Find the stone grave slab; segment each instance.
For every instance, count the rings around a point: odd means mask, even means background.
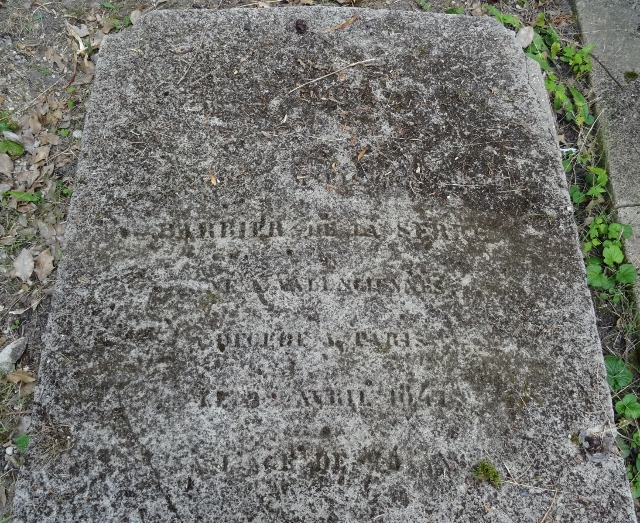
[[[14,504],[15,521],[29,522],[540,522],[630,522],[634,517],[622,459],[611,451],[613,416],[595,323],[554,130],[538,66],[526,59],[508,30],[489,18],[314,7],[286,9],[152,12],[132,29],[107,38],[102,49],[87,121],[36,400],[38,427]],[[491,463],[501,475],[502,487],[475,480],[472,470],[481,460]]]

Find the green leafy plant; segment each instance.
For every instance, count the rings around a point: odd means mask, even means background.
[[[9,139],[0,140],[0,153],[4,153],[8,154],[11,158],[16,158],[24,154],[25,150],[21,144]]]
[[[115,18],[109,18],[105,17],[104,20],[113,25],[117,32],[128,26],[132,24],[129,16],[123,16],[122,20]],[[420,0],[421,8],[425,0]],[[429,8],[430,11],[430,5]],[[428,5],[430,4],[425,4]]]
[[[569,64],[576,76],[580,76],[585,73],[590,71],[592,68],[592,62],[589,55],[593,48],[593,43],[577,50],[574,46],[566,46],[562,48],[562,54],[560,57],[561,60]]]
[[[562,47],[557,32],[547,24],[544,13],[540,13],[536,20],[534,28],[534,36],[532,42],[525,50],[525,54],[539,63],[542,70],[549,73],[545,79],[545,86],[552,98],[555,110],[565,114],[568,121],[573,122],[580,126],[584,124],[591,125],[596,120],[590,112],[589,103],[579,90],[572,86],[566,87],[554,72],[554,68],[560,60],[568,63],[577,77],[591,69],[591,61],[588,56],[594,46],[588,46],[579,50],[571,46]]]
[[[445,14],[464,14],[464,7],[452,7],[445,10]]]
[[[491,5],[485,4],[484,6],[489,13],[501,23],[506,26],[510,26],[516,29],[520,29],[523,25],[518,18],[510,14],[502,13],[497,9]]]
[[[625,71],[624,73],[624,77],[626,81],[632,81],[638,78],[639,74],[637,72],[633,71]]]
[[[607,374],[607,380],[614,395],[615,409],[618,415],[618,436],[616,440],[621,455],[626,461],[626,472],[631,486],[632,496],[640,499],[640,433],[636,419],[640,419],[640,404],[636,395],[630,392],[620,399],[616,394],[621,389],[628,386],[632,383],[633,375],[623,360],[613,356],[608,356],[604,358]]]
[[[425,11],[430,12],[432,8],[431,4],[430,4],[425,0],[416,0],[419,6]]]
[[[129,16],[125,16],[121,19],[114,17],[118,14],[114,11],[117,11],[121,6],[121,4],[114,4],[106,1],[101,3],[102,7],[110,11],[111,11],[110,16],[104,16],[104,20],[114,26],[117,32],[128,26],[132,24]],[[85,44],[89,49],[89,55],[94,51],[91,47],[90,42],[85,42]]]
[[[18,128],[18,124],[10,118],[10,114],[6,111],[0,111],[0,134],[4,131],[15,132]]]
[[[581,190],[580,186],[574,184],[568,189],[574,204],[582,204],[588,197],[595,198],[599,197],[607,192],[606,187],[608,180],[607,172],[604,169],[591,166],[586,166],[589,173],[586,177],[586,182],[589,187],[586,192],[586,193]],[[600,234],[606,234],[608,231],[608,225],[602,225],[598,230]],[[602,218],[597,222],[599,225],[603,223]],[[588,252],[591,247],[589,247],[584,253]],[[590,236],[593,236],[591,229],[590,231]],[[599,246],[599,243],[594,244]]]
[[[554,109],[564,113],[568,121],[573,122],[580,126],[584,124],[589,125],[593,124],[595,120],[594,116],[590,112],[590,107],[585,97],[573,86],[568,86],[569,94],[564,84],[558,81],[558,77],[554,74],[549,74],[545,79],[545,87],[552,97]],[[537,57],[531,56],[535,59]]]
[[[613,356],[605,356],[605,366],[607,374],[607,381],[612,391],[615,392],[629,385],[632,381],[633,375],[626,366],[625,362],[620,358]]]
[[[14,439],[13,442],[20,451],[20,452],[24,453],[25,452],[29,442],[30,438],[30,436],[26,434],[21,434],[21,435]]]
[[[73,190],[65,186],[63,181],[58,181],[56,184],[56,190],[60,192],[62,195],[66,196],[70,196],[73,194]]]
[[[34,64],[33,67],[37,72],[43,75],[48,76],[52,74],[53,72],[51,68],[38,64]]]
[[[483,460],[478,463],[474,468],[472,472],[475,479],[479,481],[487,481],[493,484],[494,486],[499,487],[501,486],[501,478],[499,473],[493,465],[487,461]]]
[[[599,215],[588,217],[585,221],[587,228],[583,244],[583,254],[594,254],[586,259],[586,267],[587,281],[589,285],[602,291],[599,296],[603,299],[611,298],[614,303],[619,303],[624,293],[630,285],[634,284],[637,279],[637,270],[630,264],[624,263],[623,242],[634,234],[630,225],[610,221],[602,211]],[[574,205],[579,205],[587,201],[599,201],[607,191],[606,186],[608,179],[606,171],[600,167],[588,166],[584,189],[575,183],[568,189]]]
[[[607,239],[602,242],[602,256],[594,256],[586,259],[587,282],[591,286],[602,291],[599,296],[603,299],[611,298],[614,303],[619,303],[627,287],[633,284],[637,279],[637,271],[631,264],[625,263],[620,240]],[[607,224],[602,217],[598,217],[593,223],[603,221],[593,229],[598,230],[602,227],[623,226],[617,223]],[[601,242],[601,237],[595,236],[584,246],[592,245],[596,242]]]
[[[640,447],[640,431],[635,430],[631,437],[625,437],[621,435],[616,438],[616,442],[620,450],[621,455],[627,462],[626,471],[631,487],[632,495],[635,499],[640,498],[640,456],[638,456],[638,450]]]
[[[625,417],[635,419],[640,418],[640,404],[635,394],[626,394],[621,400],[616,402],[615,406],[616,412]]]
[[[19,200],[36,203],[41,200],[40,194],[39,192],[35,195],[25,192],[11,190],[3,193],[3,197],[6,195],[12,196]]]

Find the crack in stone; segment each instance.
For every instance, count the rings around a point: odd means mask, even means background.
[[[162,486],[159,473],[153,465],[152,460],[153,453],[147,449],[147,447],[142,443],[134,430],[124,407],[119,393],[116,393],[116,395],[120,409],[122,418],[124,421],[135,442],[141,447],[143,459],[154,474],[158,488],[163,495],[167,503],[169,510],[179,517],[180,515],[177,508],[172,501],[169,495]]]

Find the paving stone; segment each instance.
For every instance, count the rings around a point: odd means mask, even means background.
[[[155,11],[103,44],[83,139],[83,146],[36,399],[37,433],[14,502],[15,521],[61,522],[106,521],[328,522],[631,521],[634,513],[622,459],[613,452],[613,417],[595,321],[551,117],[538,66],[524,57],[511,32],[487,18],[313,7],[281,10]],[[473,469],[483,460],[493,465],[502,478],[502,488],[474,479]]]

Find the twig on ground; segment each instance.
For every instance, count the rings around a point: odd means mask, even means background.
[[[346,69],[353,67],[376,60],[376,58],[371,58],[363,61],[355,62],[332,72],[298,86],[286,93],[290,94],[299,89],[313,83],[338,73]]]
[[[333,31],[345,28],[352,24],[359,16],[360,15],[356,14],[355,15],[343,23],[328,29],[323,30],[319,33],[324,34],[325,34]]]
[[[613,81],[622,89],[624,88],[613,75],[609,70],[600,60],[597,56],[592,53],[591,52],[590,56],[593,57],[604,70]]]
[[[175,85],[180,85],[180,84],[184,79],[186,77],[192,66],[199,54],[202,49],[202,47],[204,40],[204,35],[203,35],[198,46],[197,50],[187,68],[182,76]]]
[[[30,414],[31,412],[31,410],[22,410],[18,411],[1,412],[0,415],[1,416],[8,416],[22,414]]]
[[[557,496],[558,491],[556,490],[554,494],[554,496],[549,507],[543,517],[540,523],[544,523],[548,515],[549,515],[554,504]]]
[[[56,82],[47,88],[42,92],[35,98],[26,104],[22,107],[21,112],[25,111],[35,103],[39,100],[39,98],[58,84],[64,77],[61,76]]]

